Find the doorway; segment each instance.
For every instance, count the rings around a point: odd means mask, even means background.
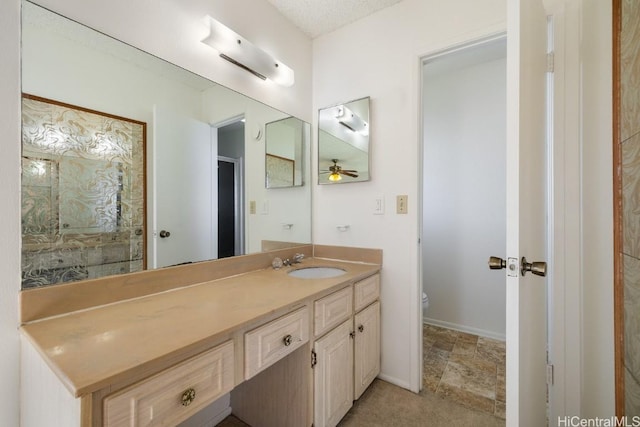
[[[238,120],[218,128],[218,258],[223,258],[245,254],[244,241],[244,181],[243,164],[244,154],[245,128],[243,119]]]
[[[506,296],[504,277],[491,272],[486,264],[489,254],[506,252],[506,156],[506,37],[502,36],[427,57],[422,62],[422,115],[423,131],[421,249],[424,336],[423,349],[423,386],[433,392],[453,399],[464,405],[505,418],[505,370]]]

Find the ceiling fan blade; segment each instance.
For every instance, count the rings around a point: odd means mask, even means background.
[[[340,171],[341,174],[351,177],[356,178],[359,176],[355,173],[353,173],[349,171]]]

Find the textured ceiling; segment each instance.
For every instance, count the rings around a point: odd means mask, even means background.
[[[379,10],[400,2],[402,0],[267,0],[272,4],[286,17],[310,37],[314,38],[369,15]]]

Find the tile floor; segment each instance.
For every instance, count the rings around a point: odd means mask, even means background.
[[[446,426],[505,427],[505,343],[499,341],[425,324],[423,331],[424,358],[423,391],[417,394],[377,379],[373,383],[340,422],[339,427],[433,427]],[[233,416],[228,416],[218,427],[247,427],[249,426]]]
[[[424,388],[469,408],[495,415],[500,418],[505,419],[505,364],[506,348],[504,342],[430,325],[424,325],[423,334],[423,355],[424,359],[423,378]]]

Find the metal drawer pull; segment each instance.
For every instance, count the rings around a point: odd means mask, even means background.
[[[182,406],[188,406],[194,401],[196,396],[196,392],[194,388],[189,388],[182,393],[181,402]]]
[[[287,346],[291,345],[292,341],[292,336],[289,334],[283,338],[283,342],[285,346]]]

